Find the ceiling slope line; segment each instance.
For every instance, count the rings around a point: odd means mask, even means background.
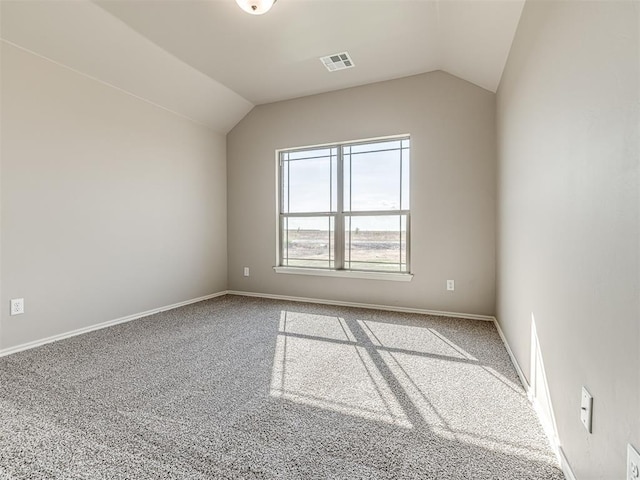
[[[217,133],[225,133],[214,130],[213,127],[203,122],[176,111],[143,97],[103,80],[79,70],[75,68],[24,47],[8,40],[0,37],[0,42],[18,49],[73,72],[84,77],[116,90],[120,92],[177,116],[190,121]]]
[[[35,0],[28,2],[2,2],[2,39],[26,51],[56,63],[168,111],[222,134],[228,133],[255,105],[245,98],[219,81],[208,76],[158,45],[144,35],[93,2],[52,2]]]

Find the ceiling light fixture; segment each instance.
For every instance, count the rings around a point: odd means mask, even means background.
[[[255,15],[261,15],[269,11],[273,5],[278,0],[236,0],[236,3],[246,12]]]

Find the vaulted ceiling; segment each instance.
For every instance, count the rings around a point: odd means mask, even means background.
[[[226,133],[255,105],[319,93],[437,70],[443,70],[491,91],[496,92],[525,0],[279,0],[270,12],[261,16],[252,16],[242,11],[233,0],[44,0],[1,0],[1,36],[4,41],[26,49],[222,132]],[[348,50],[356,67],[328,73],[318,57]]]

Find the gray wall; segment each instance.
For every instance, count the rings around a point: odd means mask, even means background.
[[[640,395],[639,214],[639,76],[638,28],[640,21],[638,2],[556,2],[528,1],[526,5],[497,96],[498,138],[498,318],[521,367],[529,375],[530,315],[534,314],[560,439],[579,480],[624,478],[627,441],[640,448]],[[580,386],[585,385],[594,397],[593,434],[589,435],[580,422]]]
[[[256,107],[227,136],[228,166],[228,198],[229,288],[235,290],[490,315],[494,313],[495,235],[495,94],[440,71],[416,76]],[[382,136],[411,133],[412,272],[416,275],[411,283],[278,274],[273,271],[276,248],[276,149]],[[446,292],[446,279],[456,280],[456,292]],[[242,266],[251,267],[251,277],[242,277]]]
[[[1,276],[2,288],[0,330],[0,349],[9,347],[226,289],[226,164],[225,139],[198,124],[2,42],[1,249],[2,261]],[[25,315],[9,317],[9,298],[25,297]]]

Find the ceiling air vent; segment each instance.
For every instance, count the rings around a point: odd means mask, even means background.
[[[355,65],[347,52],[342,52],[319,58],[327,69],[331,72],[344,69],[351,68]]]

